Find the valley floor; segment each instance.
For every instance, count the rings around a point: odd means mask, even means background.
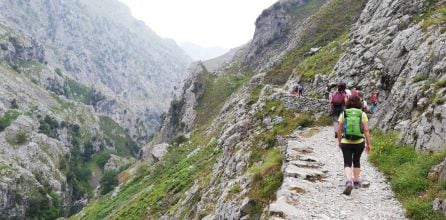
[[[367,161],[367,154],[363,154],[361,159],[362,173],[361,178],[364,183],[369,182],[370,186],[353,190],[350,196],[342,195],[344,187],[343,166],[342,153],[337,144],[332,127],[324,127],[322,128],[315,128],[305,131],[296,131],[287,137],[286,162],[283,167],[285,178],[283,183],[277,194],[277,200],[269,206],[269,211],[276,219],[405,219],[403,206],[396,199],[389,184],[381,173]]]

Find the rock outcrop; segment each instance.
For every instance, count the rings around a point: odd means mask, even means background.
[[[323,79],[314,87],[320,94],[327,83],[345,81],[349,87],[360,85],[367,95],[375,88],[379,93],[379,105],[378,110],[371,119],[371,126],[385,130],[400,129],[403,141],[413,145],[419,150],[426,151],[439,150],[445,147],[446,140],[443,134],[446,130],[445,123],[441,123],[446,116],[446,111],[444,103],[446,89],[444,87],[446,61],[445,54],[446,49],[444,27],[439,24],[426,27],[424,22],[432,17],[425,16],[423,20],[417,19],[421,12],[428,9],[432,10],[446,3],[438,0],[434,5],[429,5],[429,1],[400,1],[369,1],[358,21],[352,28],[350,34],[351,38],[348,45],[348,50],[336,64],[333,74],[329,77],[322,75]]]

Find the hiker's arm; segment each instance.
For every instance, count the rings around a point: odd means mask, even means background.
[[[364,123],[363,124],[364,128],[364,132],[366,141],[366,148],[367,152],[370,152],[372,148],[371,142],[371,138],[369,130],[368,123],[366,122]]]
[[[342,136],[342,132],[343,122],[339,122],[338,124],[337,137],[339,145],[341,144]]]

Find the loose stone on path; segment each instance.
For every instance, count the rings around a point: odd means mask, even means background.
[[[269,213],[273,219],[393,219],[405,219],[403,207],[396,199],[383,175],[367,162],[367,154],[363,154],[361,160],[361,178],[364,184],[361,188],[353,190],[350,196],[342,195],[344,187],[343,164],[342,153],[337,144],[337,140],[333,138],[331,127],[319,128],[320,132],[311,137],[305,138],[304,131],[296,131],[289,136],[285,163],[283,167],[284,180],[277,194],[277,200],[269,205]]]

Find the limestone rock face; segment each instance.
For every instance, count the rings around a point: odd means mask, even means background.
[[[445,97],[445,89],[439,87],[436,83],[446,79],[445,71],[446,65],[445,57],[446,45],[445,41],[446,35],[439,25],[423,29],[422,23],[417,23],[415,17],[419,15],[429,1],[423,1],[386,0],[384,1],[369,1],[357,22],[351,29],[347,52],[343,54],[337,63],[331,76],[322,75],[314,77],[319,80],[316,85],[312,85],[308,89],[322,94],[327,83],[345,81],[349,87],[358,85],[362,86],[366,100],[370,102],[370,92],[375,88],[379,93],[379,100],[378,111],[372,116],[370,124],[374,127],[386,130],[391,130],[396,128],[401,131],[402,139],[407,143],[412,144],[419,150],[428,151],[444,149],[446,141],[444,133],[446,128],[442,122],[446,116],[444,101]],[[441,0],[438,4],[444,4]]]
[[[307,1],[303,0],[284,0],[277,2],[269,8],[264,10],[260,16],[256,19],[256,28],[253,39],[248,47],[246,57],[243,62],[249,67],[257,69],[264,67],[266,63],[270,62],[274,63],[274,57],[282,53],[296,36],[308,15],[312,14],[305,9],[306,5],[311,4]],[[302,13],[293,13],[293,11],[298,11],[302,9]],[[326,1],[321,1],[320,7]]]

